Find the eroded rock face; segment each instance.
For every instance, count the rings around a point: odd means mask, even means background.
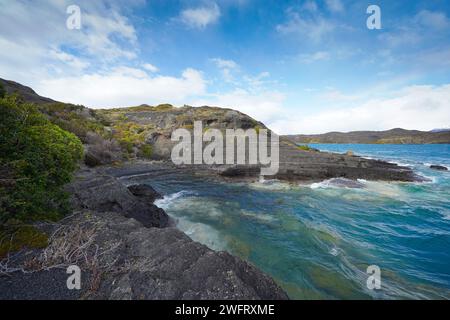
[[[92,170],[84,170],[78,174],[77,179],[70,187],[73,197],[73,205],[88,214],[79,214],[66,223],[78,225],[76,220],[81,220],[85,226],[87,221],[96,226],[95,245],[104,250],[114,244],[120,244],[105,251],[101,258],[105,261],[117,261],[113,268],[120,272],[106,272],[102,277],[102,281],[97,290],[83,293],[89,298],[96,299],[288,299],[287,295],[272,279],[251,265],[225,252],[216,252],[199,243],[193,241],[181,231],[173,227],[168,227],[169,219],[166,213],[152,204],[153,200],[162,196],[151,187],[146,185],[135,185],[127,188],[114,177],[98,173]]]
[[[109,215],[105,213],[99,213],[95,218],[104,223],[98,234],[97,239],[100,246],[104,246],[104,241],[109,242],[120,239],[123,243],[112,254],[118,256],[126,262],[123,273],[116,275],[107,275],[98,292],[94,294],[92,298],[115,299],[287,299],[287,295],[276,285],[274,281],[251,265],[225,252],[215,252],[205,246],[193,241],[182,232],[175,228],[145,228],[139,225],[136,221],[127,219],[118,215]]]
[[[78,173],[76,181],[69,185],[68,190],[72,195],[72,200],[73,206],[77,209],[87,209],[102,212],[116,212],[122,214],[126,217],[135,219],[141,223],[146,227],[157,227],[161,228],[169,226],[170,222],[170,218],[164,211],[153,204],[139,197],[134,196],[125,186],[116,179],[107,175],[98,174],[93,170],[85,170]]]
[[[152,204],[157,199],[161,199],[164,197],[152,187],[148,185],[144,184],[135,184],[137,185],[132,185],[128,186],[128,190],[135,196],[140,198],[141,200]]]

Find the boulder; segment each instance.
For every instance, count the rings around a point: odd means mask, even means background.
[[[144,184],[136,184],[138,185],[134,185],[128,186],[128,190],[135,196],[138,197],[144,201],[149,203],[153,203],[157,199],[161,199],[164,197],[152,187],[148,185]]]
[[[438,165],[430,165],[430,168],[434,170],[443,171],[448,171],[448,168],[444,166]]]
[[[142,197],[135,196],[119,181],[115,178],[108,175],[98,174],[93,170],[87,170],[78,173],[76,180],[67,187],[68,191],[72,194],[72,204],[75,209],[86,209],[103,212],[115,212],[121,214],[126,217],[133,218],[140,222],[146,227],[158,227],[160,228],[169,226],[170,222],[169,216],[161,209]]]

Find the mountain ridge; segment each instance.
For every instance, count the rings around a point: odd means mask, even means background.
[[[285,135],[285,137],[297,143],[320,143],[365,144],[446,144],[450,143],[450,131],[428,131],[410,130],[398,128],[382,131],[361,131],[339,132],[330,132],[323,134],[305,134]]]

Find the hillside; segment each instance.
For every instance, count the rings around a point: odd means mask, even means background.
[[[82,106],[58,102],[39,96],[31,89],[11,81],[2,80],[8,92],[15,91],[24,100],[36,103],[40,111],[48,117],[51,122],[79,137],[84,144],[85,154],[84,161],[86,165],[93,167],[100,165],[123,163],[128,160],[143,159],[170,160],[171,148],[177,143],[170,140],[172,131],[178,128],[192,129],[194,121],[202,121],[204,131],[214,127],[220,130],[241,128],[246,129],[253,128],[257,130],[267,127],[264,124],[236,110],[209,106],[197,107],[186,106],[178,107],[166,104],[156,106],[142,105],[134,107],[103,109],[92,109]],[[291,137],[280,137],[279,169],[274,178],[296,181],[318,181],[335,177],[354,179],[415,181],[419,178],[408,168],[355,156],[322,152],[312,149],[298,147]],[[224,176],[236,177],[259,178],[259,166],[232,166],[222,165],[217,167],[213,166],[205,166]]]
[[[331,132],[323,134],[309,135],[304,135],[300,134],[296,135],[288,135],[287,138],[297,143],[345,143],[368,144],[446,144],[450,143],[450,131],[439,130],[437,131],[429,131],[407,130],[399,128],[383,131],[357,131],[344,133],[340,132]]]

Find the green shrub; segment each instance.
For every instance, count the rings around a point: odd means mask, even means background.
[[[300,145],[296,147],[299,149],[305,151],[312,151],[312,148],[307,145]]]
[[[152,151],[152,146],[148,144],[145,144],[141,146],[140,152],[140,156],[147,159],[151,159],[153,150]]]
[[[79,161],[82,157],[83,151],[81,142],[75,135],[64,130],[52,123],[31,104],[21,102],[12,96],[6,96],[0,100],[0,223],[13,219],[24,221],[55,219],[59,218],[68,208],[67,195],[62,189],[63,185],[70,181]]]
[[[0,98],[4,98],[6,94],[6,89],[5,91],[4,87],[2,83],[0,83]]]
[[[4,226],[0,226],[0,260],[5,257],[8,253],[18,251],[24,248],[34,249],[45,248],[48,243],[48,236],[44,233],[31,225],[27,225],[11,223]]]

